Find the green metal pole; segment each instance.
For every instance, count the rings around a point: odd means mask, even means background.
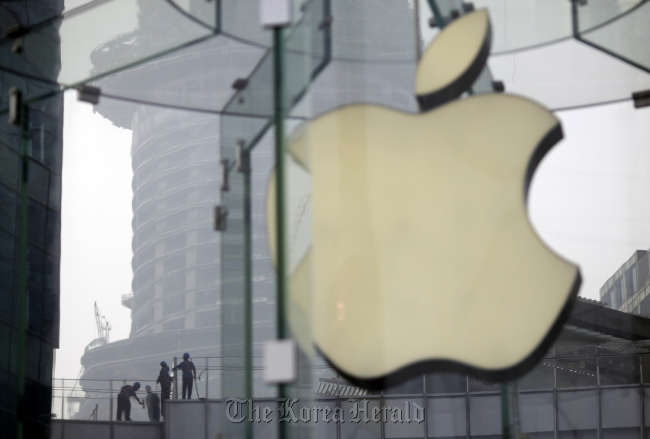
[[[19,286],[18,293],[17,350],[17,416],[16,439],[22,439],[24,430],[25,398],[26,339],[27,319],[27,273],[28,249],[27,245],[28,235],[28,200],[29,136],[28,108],[23,105],[20,111],[22,120],[21,139],[21,166],[19,230]]]
[[[508,384],[503,383],[505,384],[501,384],[501,400],[502,422],[502,436],[504,439],[508,439],[511,437],[510,426],[510,406],[509,389]]]
[[[252,248],[251,235],[252,231],[251,218],[251,172],[249,154],[242,144],[240,153],[245,157],[246,165],[243,173],[244,187],[244,342],[245,356],[244,360],[245,380],[244,390],[246,399],[252,404],[253,393],[252,384],[252,375],[253,371],[252,356]],[[247,439],[252,439],[253,435],[252,422],[245,422],[245,435]]]
[[[436,2],[436,0],[428,0],[429,5],[433,13],[436,24],[439,28],[439,29],[443,29],[446,23],[445,22],[441,12]]]
[[[284,108],[283,59],[283,47],[282,28],[274,28],[274,84],[275,106],[274,114],[275,124],[276,191],[277,207],[276,211],[277,265],[278,275],[277,288],[278,296],[277,317],[278,321],[277,328],[278,339],[287,338],[285,303],[286,285],[286,258],[284,217],[285,203],[285,177],[284,154]]]
[[[284,112],[285,108],[284,101],[284,50],[283,31],[282,27],[275,27],[273,31],[274,44],[273,49],[274,73],[274,101],[275,149],[276,183],[276,205],[277,285],[277,339],[283,339],[288,338],[286,304],[286,259],[285,236],[285,177],[284,154]],[[278,434],[280,439],[286,439],[286,427],[284,422],[278,422]],[[287,385],[281,384],[278,387],[278,398],[287,398]]]

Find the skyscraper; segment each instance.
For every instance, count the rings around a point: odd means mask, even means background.
[[[3,437],[15,437],[17,426],[21,426],[24,438],[49,438],[49,420],[51,416],[52,376],[55,349],[59,343],[59,277],[63,100],[60,95],[33,102],[33,98],[49,88],[48,81],[55,81],[60,67],[60,56],[58,26],[54,23],[43,25],[36,40],[28,43],[14,37],[20,30],[58,15],[63,8],[63,1],[54,0],[47,2],[12,1],[0,3],[0,56],[4,60],[0,69],[0,102],[5,109],[11,94],[22,96],[22,102],[32,101],[19,108],[21,115],[10,123],[5,112],[0,119],[0,398],[0,427]],[[20,319],[21,310],[27,315],[25,320]]]
[[[600,290],[601,301],[611,308],[635,314],[639,314],[646,317],[650,317],[650,269],[648,251],[644,250],[637,250],[616,272],[613,276],[609,278]]]

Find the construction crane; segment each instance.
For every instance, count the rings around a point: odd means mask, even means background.
[[[99,309],[96,302],[94,304],[94,309],[96,320],[98,335],[97,339],[98,341],[98,345],[102,346],[109,343],[109,334],[111,329],[112,329],[110,324],[103,315],[100,317]]]

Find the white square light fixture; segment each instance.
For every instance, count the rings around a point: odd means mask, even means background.
[[[291,26],[292,4],[292,0],[260,0],[260,6],[259,10],[260,14],[260,24],[266,28]]]
[[[297,370],[296,345],[293,340],[274,340],[265,343],[263,354],[263,373],[264,381],[268,384],[282,384],[294,382],[297,378]]]

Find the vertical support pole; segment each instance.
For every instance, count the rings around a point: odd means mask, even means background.
[[[600,350],[598,350],[596,357],[596,361],[597,393],[598,418],[597,433],[597,439],[603,439],[602,426],[602,417],[603,413],[602,408],[602,396],[600,374]]]
[[[205,395],[206,401],[209,397],[209,357],[206,357],[206,374],[205,383],[206,381]]]
[[[62,420],[65,419],[65,415],[64,410],[65,410],[64,406],[65,398],[65,379],[62,379],[62,385],[61,404],[61,418]]]
[[[557,380],[557,364],[556,357],[555,348],[553,348],[553,394],[553,403],[554,411],[553,409],[554,417],[554,439],[559,439],[559,411],[558,407]]]
[[[421,53],[420,28],[420,14],[419,1],[415,0],[413,3],[414,14],[414,18],[415,22],[414,30],[415,50],[416,60],[419,61],[421,57]]]
[[[64,387],[65,389],[64,383],[65,379],[62,379],[61,392],[61,402],[62,400],[61,409],[61,437],[65,439],[65,422],[63,422],[64,416]]]
[[[468,375],[465,375],[465,380],[466,384],[465,389],[466,414],[466,438],[471,438],[471,417],[470,408],[469,383],[469,379]]]
[[[275,155],[276,175],[276,241],[277,253],[276,257],[277,263],[277,339],[284,339],[288,337],[288,331],[286,325],[287,316],[285,310],[286,284],[285,223],[284,225],[285,203],[284,129],[284,79],[283,75],[284,53],[283,29],[279,27],[273,28],[274,94]],[[287,385],[278,384],[278,398],[288,398]],[[278,438],[286,438],[286,423],[278,422]]]
[[[243,214],[244,228],[244,352],[244,370],[245,376],[244,395],[251,405],[253,393],[252,388],[252,375],[253,371],[252,356],[252,221],[251,190],[251,166],[250,153],[241,142],[238,149],[244,186],[244,210]],[[253,438],[253,426],[251,422],[245,422],[245,437],[249,439]]]
[[[113,419],[113,409],[114,411],[113,404],[113,380],[110,380],[109,402],[109,420],[112,421]]]
[[[510,439],[510,408],[509,393],[508,384],[503,383],[505,384],[501,384],[501,400],[502,422],[502,437],[505,439]]]
[[[577,1],[571,1],[572,23],[572,29],[574,38],[580,40],[579,26],[578,13],[578,5]]]
[[[641,427],[640,436],[642,439],[646,439],[647,435],[646,436],[646,431],[645,424],[646,426],[645,412],[644,383],[643,368],[643,364],[642,355],[638,355],[639,361],[640,383],[639,382],[640,390],[640,397],[641,405],[640,403],[641,417],[640,415],[641,422],[640,429]]]
[[[518,385],[516,381],[514,381],[508,385],[510,391],[511,397],[510,405],[512,417],[511,418],[511,435],[516,438],[520,437],[521,424],[519,408],[519,396]]]
[[[204,399],[204,439],[209,439],[208,428],[208,422],[209,408],[208,404],[209,404],[207,397],[205,398]]]
[[[429,424],[428,420],[426,416],[429,412],[428,407],[428,401],[426,395],[426,374],[422,374],[423,381],[422,384],[422,402],[424,409],[425,416],[424,431],[424,438],[427,439],[429,438],[428,424]]]
[[[215,13],[216,14],[215,21],[215,34],[219,34],[221,32],[222,24],[221,14],[222,6],[222,2],[221,0],[217,0],[216,4]]]
[[[178,399],[178,371],[176,370],[177,364],[177,357],[174,357],[173,360],[174,380],[174,389],[173,396],[175,400]]]
[[[28,182],[29,160],[29,118],[27,106],[17,103],[21,107],[18,112],[21,116],[21,167],[19,229],[19,259],[18,264],[19,277],[18,302],[17,341],[17,397],[16,404],[17,418],[16,435],[17,439],[22,439],[24,430],[25,400],[26,337],[27,323],[27,289],[28,249],[27,243],[28,235]]]

